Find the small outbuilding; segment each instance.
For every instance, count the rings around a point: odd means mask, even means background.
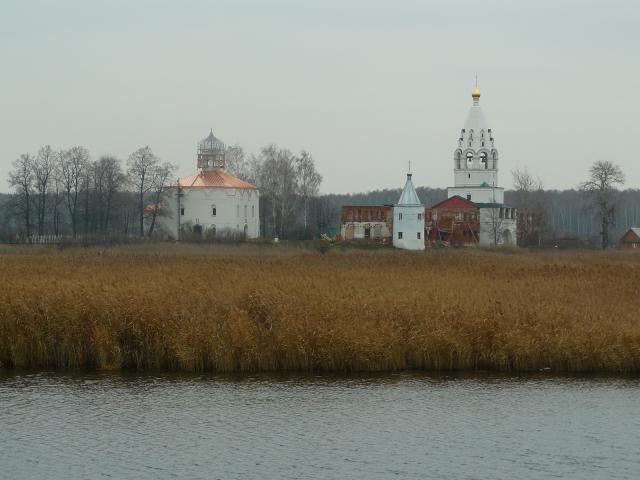
[[[405,185],[398,202],[393,208],[393,246],[397,248],[412,250],[424,250],[425,246],[424,234],[425,230],[424,206],[420,200],[412,182],[412,174],[408,173]]]
[[[640,249],[640,227],[632,227],[625,233],[621,239],[621,244],[622,248],[627,248]]]

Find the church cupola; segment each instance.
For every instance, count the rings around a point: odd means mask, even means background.
[[[472,97],[474,106],[475,105],[479,105],[479,100],[481,95],[478,87],[476,83],[472,91]]]
[[[217,138],[216,138],[211,130],[210,135],[198,143],[198,151],[197,156],[198,162],[197,167],[203,170],[210,170],[223,169],[226,167],[225,156],[225,144]]]

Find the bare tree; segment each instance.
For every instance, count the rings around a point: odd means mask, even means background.
[[[99,158],[93,165],[92,172],[95,201],[95,214],[96,228],[104,233],[108,232],[111,219],[114,196],[123,186],[125,178],[120,165],[120,161],[114,157],[106,155]]]
[[[152,179],[153,202],[150,209],[150,214],[151,218],[148,233],[149,238],[153,233],[157,216],[163,212],[162,206],[163,192],[170,178],[176,170],[176,166],[170,163],[166,162],[154,169]]]
[[[59,158],[59,172],[64,192],[65,200],[71,223],[73,236],[77,237],[78,203],[82,187],[83,180],[85,177],[85,172],[88,167],[89,157],[89,152],[85,147],[79,146],[75,146],[66,151],[62,152]]]
[[[63,181],[60,172],[61,155],[65,152],[57,152],[55,166],[52,176],[52,196],[51,200],[52,210],[51,214],[53,227],[53,234],[57,237],[60,233],[60,225],[61,221],[60,206],[64,199],[63,191],[64,192]]]
[[[316,170],[312,156],[307,151],[302,151],[300,157],[295,158],[295,168],[297,177],[298,191],[302,204],[302,212],[304,231],[307,232],[308,228],[309,204],[311,198],[317,196],[322,179],[322,176]]]
[[[40,149],[33,162],[34,177],[36,193],[36,201],[37,221],[38,235],[44,235],[45,231],[46,203],[50,182],[54,174],[56,163],[56,154],[50,145],[46,145]]]
[[[485,209],[481,209],[481,222],[487,224],[491,236],[492,244],[494,247],[502,243],[502,238],[504,219],[504,208],[497,204],[495,204]],[[482,210],[485,210],[485,215],[482,215]]]
[[[33,169],[34,159],[30,154],[27,153],[22,155],[13,162],[13,169],[9,175],[9,183],[11,187],[15,188],[16,192],[16,205],[19,209],[24,222],[25,230],[27,238],[31,236],[31,204],[33,191],[34,179]]]
[[[614,224],[615,217],[614,212],[617,193],[616,185],[624,185],[625,179],[624,174],[618,165],[616,165],[609,161],[597,161],[591,167],[589,171],[589,179],[580,185],[580,189],[589,196],[592,202],[592,206],[600,220],[601,228],[601,245],[603,249],[606,249],[609,243],[609,226]]]
[[[144,235],[144,210],[145,196],[154,186],[154,176],[159,164],[159,159],[153,153],[148,145],[137,150],[130,155],[127,162],[128,168],[127,174],[129,182],[134,187],[137,196],[139,223],[139,233],[142,238]]]
[[[252,159],[254,170],[255,181],[261,192],[261,209],[270,213],[271,233],[276,236],[283,236],[283,224],[290,199],[289,194],[295,191],[295,175],[292,156],[288,150],[282,150],[273,144],[263,148],[258,156]],[[260,221],[267,229],[267,214]]]
[[[539,246],[541,246],[546,214],[543,199],[543,184],[539,179],[535,179],[530,173],[526,167],[524,170],[517,169],[511,172],[515,191],[515,205],[518,209],[518,244],[525,245],[535,242]]]
[[[243,148],[238,145],[226,146],[225,154],[226,170],[233,175],[246,181],[254,181],[251,177],[251,166],[249,161],[245,155]]]

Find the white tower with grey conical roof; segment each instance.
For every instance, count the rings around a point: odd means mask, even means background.
[[[454,187],[448,187],[448,197],[458,196],[477,203],[503,203],[504,195],[504,190],[498,186],[498,151],[495,146],[493,133],[486,119],[480,103],[480,91],[477,85],[472,90],[473,103],[467,117],[458,139],[458,145],[454,152]]]
[[[399,248],[413,250],[423,250],[425,247],[424,240],[425,220],[424,215],[425,209],[418,196],[412,181],[412,174],[408,172],[406,182],[398,202],[393,208],[393,246]]]

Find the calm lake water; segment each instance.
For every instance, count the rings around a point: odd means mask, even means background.
[[[273,377],[155,376],[28,374],[0,375],[0,478],[51,479],[110,478],[331,479],[548,479],[640,479],[640,381],[636,379],[477,376],[467,377],[404,374],[358,377]]]

